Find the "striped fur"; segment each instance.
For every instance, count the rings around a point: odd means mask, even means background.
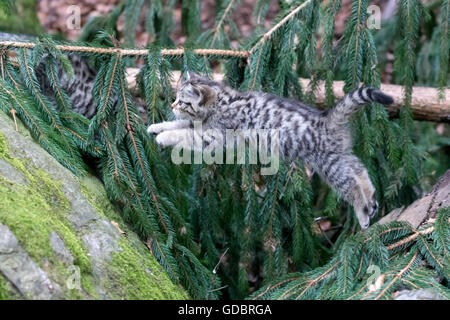
[[[188,79],[181,83],[177,92],[177,97],[172,107],[177,120],[150,125],[148,129],[149,133],[157,134],[156,141],[163,146],[176,145],[187,135],[192,134],[193,121],[202,121],[202,129],[215,128],[220,130],[231,129],[280,129],[280,152],[286,160],[300,160],[316,172],[347,201],[352,204],[361,227],[365,229],[369,226],[370,220],[377,212],[378,206],[375,196],[375,190],[369,178],[367,170],[356,156],[352,152],[351,134],[347,125],[348,117],[366,103],[373,101],[385,104],[391,104],[393,99],[374,88],[362,88],[348,94],[331,109],[324,111],[316,109],[297,101],[259,92],[240,92],[222,83],[216,82],[189,72]]]
[[[69,55],[68,58],[74,70],[74,76],[68,76],[60,65],[58,69],[59,85],[68,95],[71,102],[72,110],[90,119],[97,113],[95,101],[92,92],[97,72],[92,68],[89,65],[86,59],[77,55]],[[45,62],[42,62],[36,69],[36,75],[40,84],[42,92],[52,100],[54,100],[55,95],[46,74]],[[142,99],[133,96],[133,101],[143,121],[146,122],[147,114],[147,108],[145,103]],[[117,105],[117,97],[114,97],[115,101],[113,105]]]
[[[75,74],[70,78],[64,71],[61,65],[58,69],[58,74],[61,88],[67,92],[71,102],[72,109],[90,119],[96,114],[96,107],[92,93],[92,90],[97,72],[90,67],[86,59],[78,55],[70,54],[68,58],[72,65]],[[54,100],[55,95],[46,74],[45,62],[43,61],[38,66],[35,71],[39,83],[43,94],[47,96],[50,100]],[[36,37],[26,35],[5,33],[0,32],[0,40],[15,41],[38,41]],[[147,112],[147,108],[145,102],[137,97],[133,97],[133,101],[145,123],[146,122]]]
[[[95,115],[96,111],[93,94],[91,94],[94,84],[96,73],[83,58],[75,55],[70,55],[68,58],[73,68],[75,74],[71,77],[63,72],[63,68],[61,66],[58,70],[58,76],[60,80],[60,85],[68,95],[71,101],[72,110],[83,115],[90,119]],[[54,96],[53,90],[48,80],[44,63],[41,63],[36,70],[36,75],[40,84],[42,92],[51,98]]]

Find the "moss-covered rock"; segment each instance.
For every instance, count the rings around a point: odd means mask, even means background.
[[[80,180],[62,166],[34,142],[25,128],[19,125],[19,132],[15,131],[14,122],[0,111],[0,299],[183,299],[187,297],[185,291],[172,283],[164,271],[137,236],[125,225],[118,212],[108,200],[102,184],[96,177],[89,176]]]

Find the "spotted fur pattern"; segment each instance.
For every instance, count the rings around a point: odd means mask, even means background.
[[[286,160],[300,160],[316,172],[347,201],[352,204],[361,227],[365,229],[369,226],[370,220],[377,212],[378,206],[375,196],[375,190],[370,180],[367,170],[361,162],[352,152],[351,133],[347,125],[349,116],[366,103],[373,101],[388,105],[393,102],[392,98],[373,88],[368,87],[359,89],[346,95],[330,110],[319,110],[297,101],[259,92],[240,92],[222,83],[213,81],[188,71],[187,78],[179,85],[175,103],[171,106],[177,120],[155,124],[148,127],[148,133],[157,134],[156,142],[163,146],[172,146],[180,143],[187,135],[195,135],[193,128],[194,121],[201,121],[203,129],[215,128],[220,130],[231,129],[278,129],[280,134],[280,152]]]
[[[73,68],[74,72],[73,77],[66,74],[61,66],[58,69],[58,76],[60,81],[59,85],[67,94],[71,102],[72,110],[83,115],[89,119],[90,119],[97,113],[94,97],[92,93],[97,72],[92,68],[89,65],[86,59],[77,55],[69,55],[68,58]],[[45,64],[41,63],[36,70],[36,75],[40,84],[42,92],[51,99],[53,100],[55,95],[46,74]],[[138,97],[133,97],[133,101],[143,121],[146,122],[147,116],[147,108],[145,102]],[[116,101],[117,101],[117,97],[113,97]]]
[[[60,86],[68,95],[71,102],[71,106],[74,111],[79,113],[90,119],[96,114],[96,107],[92,91],[97,72],[90,66],[85,58],[81,56],[72,54],[67,56],[74,70],[74,75],[70,76],[66,74],[61,65],[58,69],[58,76],[60,80]],[[43,61],[35,70],[38,81],[43,94],[47,96],[50,100],[54,100],[55,95],[47,77],[45,64]],[[5,33],[0,32],[0,40],[17,41],[36,41],[37,38],[25,35]],[[147,109],[145,104],[137,98],[134,101],[142,117],[146,119]]]
[[[96,111],[92,91],[94,84],[96,73],[81,56],[71,55],[68,58],[73,67],[74,73],[72,77],[71,77],[64,72],[62,67],[58,67],[58,76],[60,80],[59,84],[65,91],[69,97],[71,102],[71,106],[74,111],[83,115],[90,119],[95,115]],[[41,89],[44,94],[50,97],[54,97],[54,93],[47,76],[44,63],[41,63],[36,70],[36,75],[40,84]]]

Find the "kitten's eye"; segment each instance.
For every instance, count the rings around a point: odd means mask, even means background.
[[[179,102],[180,106],[191,107],[192,106],[191,103],[187,102],[183,102],[181,101]]]

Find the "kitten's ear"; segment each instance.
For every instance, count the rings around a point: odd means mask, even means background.
[[[184,92],[190,96],[191,97],[197,99],[201,96],[201,92],[197,89],[197,87],[190,83],[188,83],[184,88]],[[188,81],[187,79],[186,81]]]
[[[199,86],[202,98],[199,104],[208,107],[215,103],[216,96],[216,92],[211,87],[202,85],[203,86]]]
[[[188,70],[189,71],[186,71],[183,78],[183,82],[196,80],[196,79],[200,77],[199,75],[192,71]]]

